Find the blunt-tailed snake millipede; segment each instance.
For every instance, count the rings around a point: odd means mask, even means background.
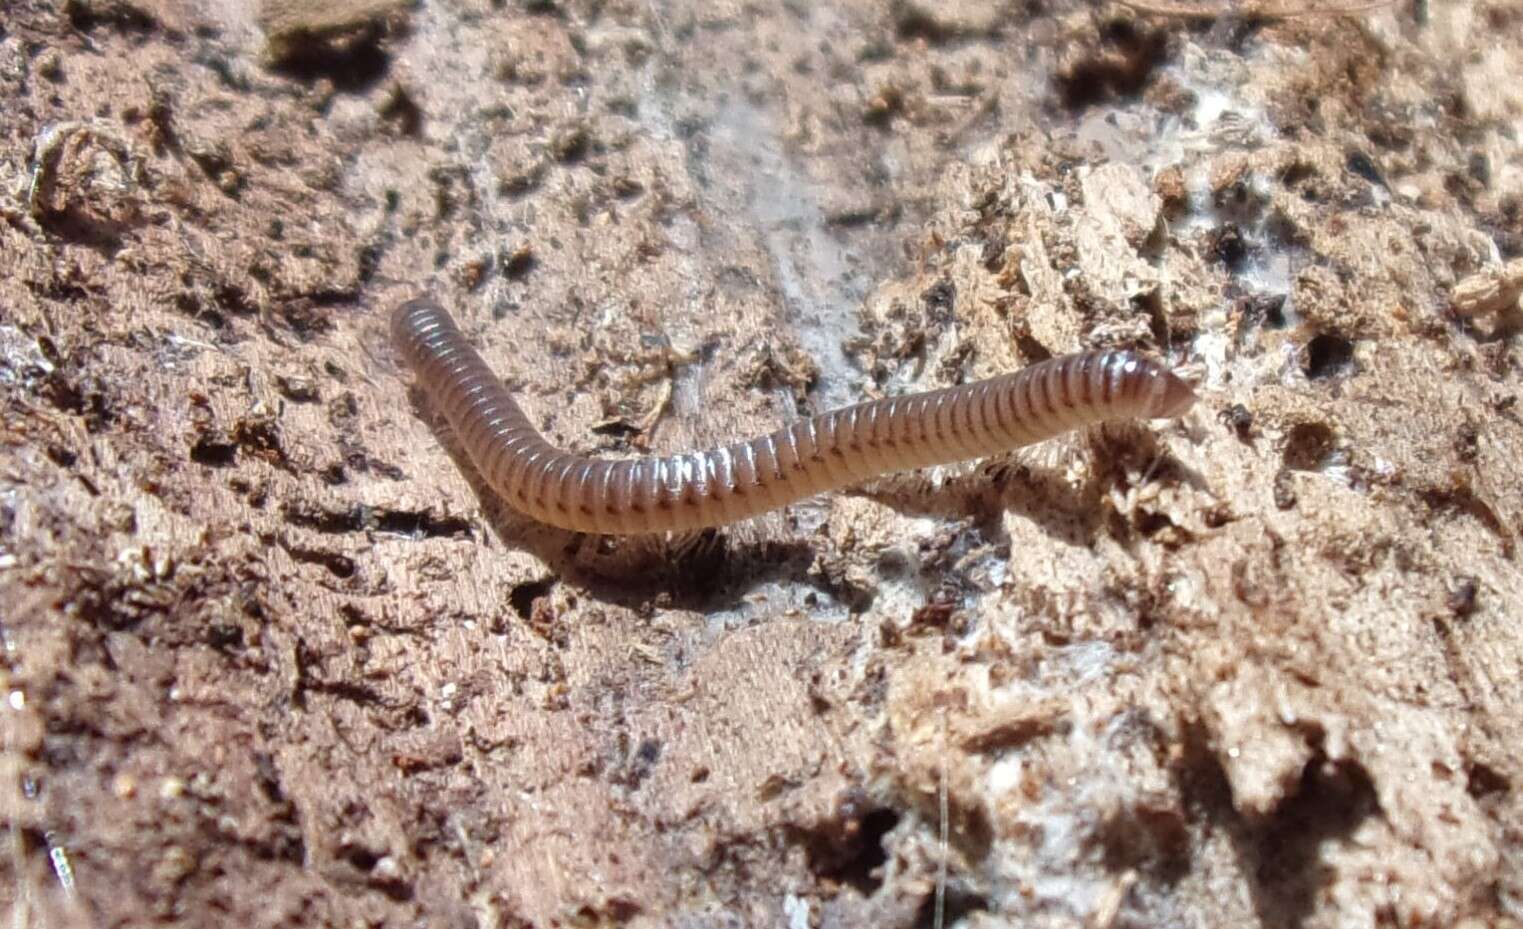
[[[492,488],[516,509],[553,526],[589,533],[630,534],[696,529],[734,522],[879,475],[984,456],[1037,442],[1101,421],[1178,417],[1197,400],[1191,386],[1159,364],[1131,351],[1089,351],[1046,360],[1008,374],[958,386],[866,402],[803,419],[765,435],[715,448],[675,455],[606,460],[562,452],[547,442],[439,304],[425,297],[402,303],[392,316],[392,335],[427,398],[448,419],[464,450]]]

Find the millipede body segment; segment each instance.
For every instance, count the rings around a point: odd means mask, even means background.
[[[566,453],[548,443],[439,304],[426,297],[402,303],[392,317],[392,335],[427,398],[448,420],[466,453],[494,490],[515,508],[540,521],[570,530],[606,534],[631,534],[694,529],[730,523],[883,474],[980,457],[1039,442],[1101,421],[1177,417],[1197,399],[1190,386],[1161,365],[1130,351],[1090,351],[1047,360],[1012,373],[964,385],[858,404],[797,421],[763,436],[711,449],[668,456],[607,460]]]

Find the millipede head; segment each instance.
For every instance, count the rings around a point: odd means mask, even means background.
[[[1143,415],[1147,418],[1176,418],[1187,412],[1194,404],[1198,398],[1191,385],[1173,372],[1160,366],[1149,365],[1148,377],[1150,382],[1145,394],[1148,398],[1147,408]]]

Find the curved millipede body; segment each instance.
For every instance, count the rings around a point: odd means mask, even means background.
[[[1153,361],[1130,351],[1091,351],[1043,361],[1016,372],[960,386],[862,403],[797,421],[770,434],[712,449],[662,457],[604,460],[562,452],[546,442],[510,394],[460,332],[450,315],[430,298],[418,298],[399,305],[392,318],[393,338],[432,404],[444,414],[471,460],[496,492],[517,509],[545,523],[586,533],[627,534],[696,529],[739,521],[813,495],[888,473],[989,455],[1041,441],[1100,421],[1176,417],[1190,408],[1196,397],[1187,383]]]

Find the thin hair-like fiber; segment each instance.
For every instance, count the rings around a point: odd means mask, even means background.
[[[1103,421],[1177,417],[1197,399],[1187,383],[1155,362],[1131,351],[1091,351],[1050,359],[1012,373],[958,386],[862,403],[804,419],[750,440],[685,454],[606,460],[562,452],[548,443],[439,304],[426,296],[400,304],[392,317],[392,337],[430,402],[446,417],[470,460],[507,504],[539,521],[569,530],[615,535],[683,531],[728,524],[880,475],[985,456],[1028,445]]]

